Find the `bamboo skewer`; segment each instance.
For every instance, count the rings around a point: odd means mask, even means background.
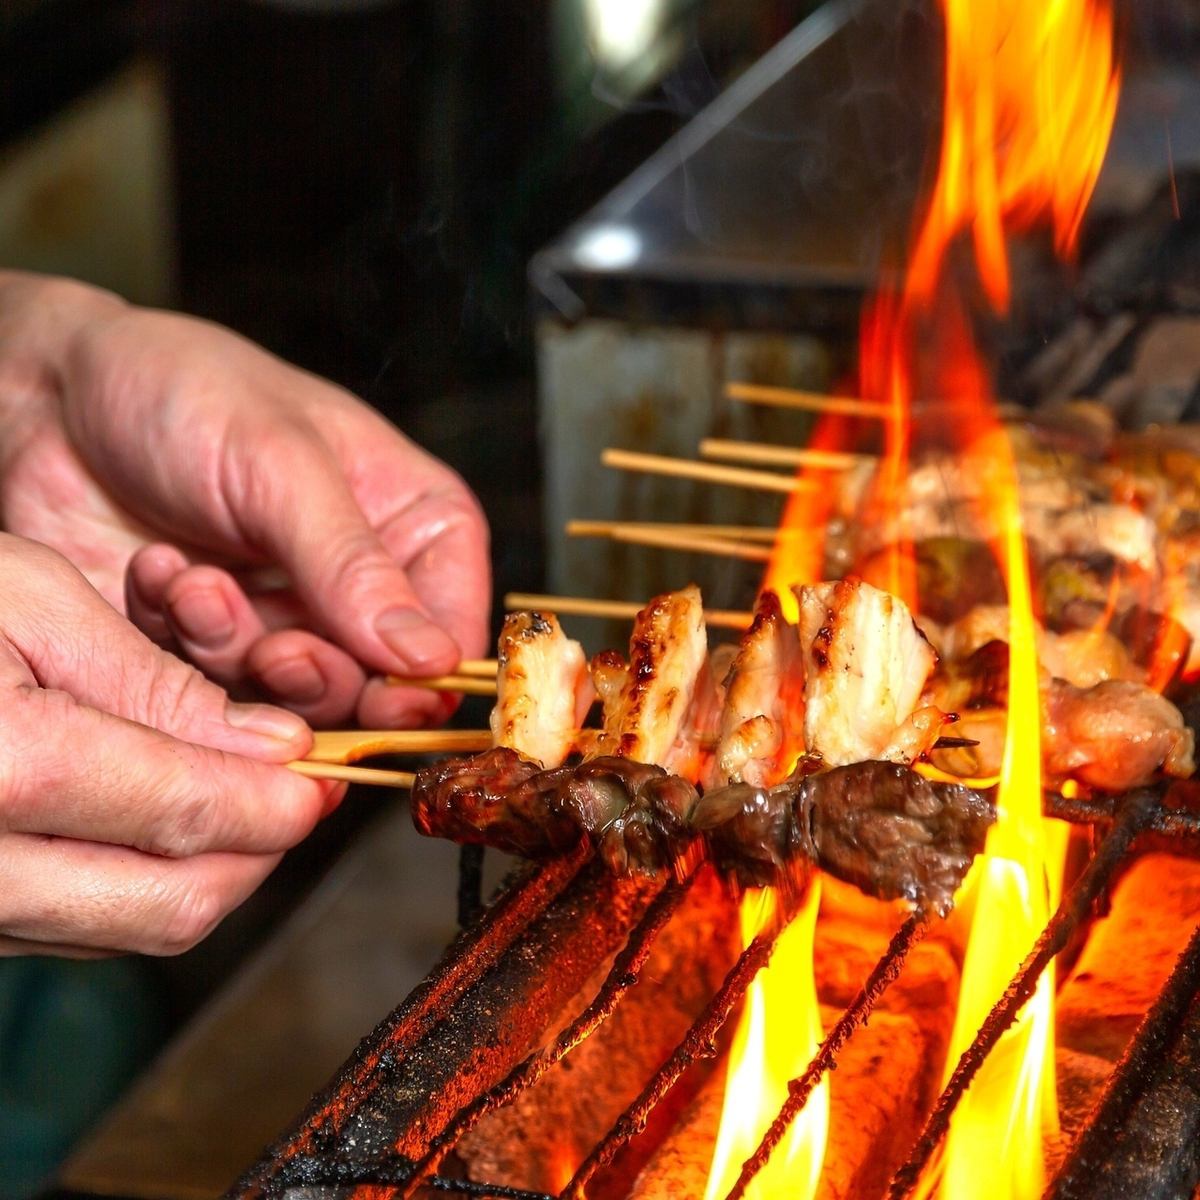
[[[887,418],[890,412],[889,406],[885,403],[853,397],[834,396],[798,389],[734,382],[727,385],[726,394],[728,398],[743,402],[809,411],[867,418]]]
[[[494,671],[492,677],[488,678],[473,675],[451,674],[429,677],[412,677],[396,675],[387,676],[387,682],[393,685],[425,688],[430,690],[478,695],[494,695],[496,691]]]
[[[505,595],[505,606],[509,611],[530,610],[551,611],[560,614],[624,620],[633,620],[646,603],[594,599],[547,594],[513,593]],[[751,623],[754,614],[745,611],[706,609],[703,616],[711,627],[744,631]]]
[[[771,550],[764,545],[743,543],[727,538],[678,533],[670,529],[658,529],[649,525],[615,522],[602,531],[593,527],[598,523],[576,522],[567,523],[566,531],[569,536],[604,536],[623,543],[725,556],[756,562],[768,562],[771,556]]]
[[[291,770],[306,777],[395,788],[411,789],[415,781],[415,775],[411,772],[300,760],[287,764]]]
[[[611,536],[617,528],[658,531],[685,536],[712,537],[738,541],[748,541],[769,544],[774,543],[778,536],[789,536],[789,531],[767,526],[664,522],[633,522],[608,520],[572,519],[566,526],[567,533],[573,536]]]
[[[492,746],[492,733],[488,730],[325,730],[314,733],[312,747],[304,761],[347,764],[371,755],[409,753],[419,754],[458,751],[481,751]]]
[[[489,659],[467,659],[461,660],[455,669],[454,674],[484,678],[494,677],[498,668],[498,663],[495,658]]]
[[[786,494],[813,489],[817,486],[813,481],[775,472],[722,465],[652,454],[609,448],[602,452],[601,460],[604,465],[630,471],[656,474],[704,482]]]
[[[767,465],[802,467],[836,471],[848,470],[875,457],[848,452],[779,446],[766,443],[707,438],[700,442],[699,451],[702,457],[708,459],[726,459],[731,461]]]

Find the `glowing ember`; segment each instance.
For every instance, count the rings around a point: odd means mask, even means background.
[[[759,973],[750,987],[731,1049],[721,1121],[704,1200],[722,1200],[736,1182],[743,1163],[755,1150],[766,1129],[786,1098],[788,1080],[801,1074],[816,1051],[822,1036],[813,975],[813,942],[820,887],[815,879],[806,894],[801,910],[780,935],[768,967]],[[829,1115],[828,1082],[820,1083],[766,1166],[745,1192],[749,1200],[810,1200],[816,1193],[824,1155]],[[741,905],[742,945],[749,945],[758,932],[778,918],[776,894],[767,889],[747,892]]]

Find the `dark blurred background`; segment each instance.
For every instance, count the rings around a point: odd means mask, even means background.
[[[182,0],[7,0],[0,8],[0,264],[81,277],[144,304],[167,306],[225,323],[290,360],[350,387],[461,472],[480,495],[494,528],[496,591],[539,588],[544,570],[531,320],[526,270],[531,255],[604,195],[815,6],[806,0]],[[0,1155],[0,1195],[19,1195],[97,1116],[152,1052],[272,933],[384,802],[364,795],[290,858],[265,890],[202,947],[172,963],[22,964],[0,977],[0,1145],[26,1148],[27,1157]]]

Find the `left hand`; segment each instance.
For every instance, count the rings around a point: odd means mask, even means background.
[[[382,674],[433,675],[485,650],[490,602],[487,531],[479,506],[461,478],[344,390],[290,366],[223,328],[191,318],[134,308],[108,294],[68,281],[0,272],[0,515],[5,529],[55,548],[79,567],[98,590],[155,640],[187,658],[235,693],[254,688],[318,725],[356,719],[366,727],[415,725],[445,718],[453,704],[437,693],[385,684]]]

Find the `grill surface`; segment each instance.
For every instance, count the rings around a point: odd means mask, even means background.
[[[676,914],[688,884],[617,880],[579,855],[528,872],[455,943],[430,979],[370,1035],[298,1123],[227,1193],[231,1197],[279,1196],[301,1187],[307,1195],[336,1195],[370,1183],[373,1195],[412,1196],[456,1142],[486,1110],[511,1100],[559,1062],[610,1015],[634,984],[653,939]],[[1190,1196],[1200,1167],[1198,1105],[1180,1103],[1200,1091],[1200,936],[1198,932],[1112,1078],[1105,1097],[1068,1156],[1052,1188],[1053,1196]],[[1096,850],[961,1060],[889,1192],[891,1200],[907,1196],[946,1132],[951,1114],[976,1070],[1017,1015],[1047,963],[1064,948],[1144,835],[1191,844],[1200,828],[1200,817],[1187,807],[1197,789],[1187,784],[1131,793],[1113,810],[1049,798],[1048,815],[1094,823],[1104,831]],[[560,1194],[577,1198],[625,1142],[637,1136],[651,1113],[696,1057],[711,1052],[718,1032],[770,955],[771,940],[760,936],[741,956],[678,1047],[592,1151]],[[732,1195],[740,1195],[822,1075],[837,1065],[838,1056],[887,987],[901,974],[907,952],[925,929],[915,913],[903,925],[800,1079]],[[592,1004],[543,1053],[533,1045],[541,1029],[624,940],[623,946]],[[428,1180],[439,1191],[543,1200],[544,1193],[444,1178]]]

